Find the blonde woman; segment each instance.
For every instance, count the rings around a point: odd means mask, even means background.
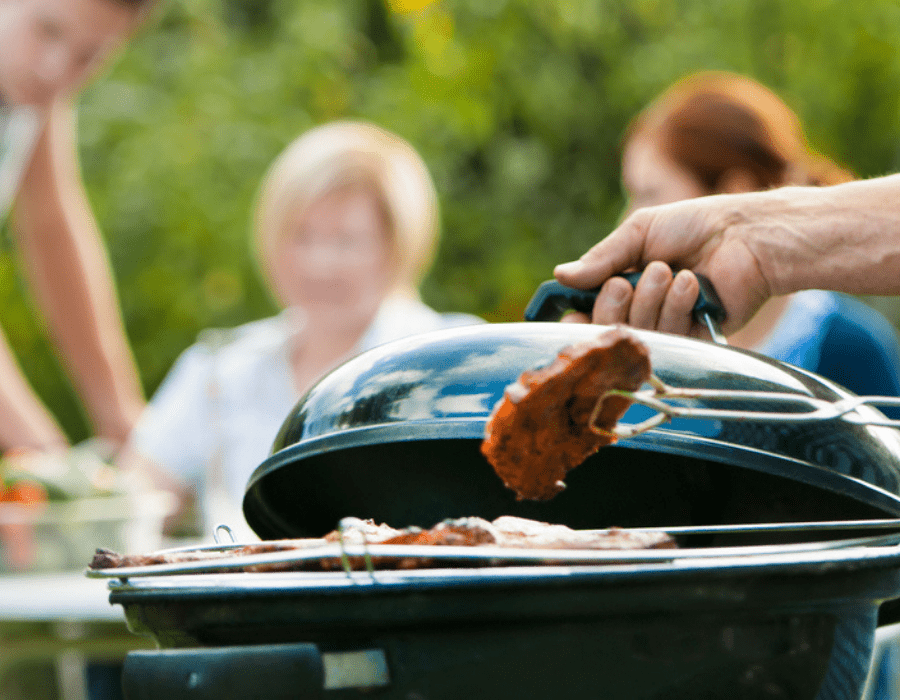
[[[304,392],[321,376],[356,353],[413,333],[480,322],[479,318],[463,314],[439,314],[420,301],[416,288],[430,266],[438,239],[437,195],[424,162],[406,141],[374,125],[360,122],[337,122],[312,129],[297,139],[277,158],[263,181],[256,208],[254,241],[260,267],[273,295],[284,309],[278,316],[249,323],[236,329],[208,331],[178,359],[134,431],[126,463],[136,458],[150,463],[168,477],[201,493],[205,535],[219,522],[226,522],[244,538],[250,538],[240,510],[244,489],[253,470],[265,459],[280,425]]]

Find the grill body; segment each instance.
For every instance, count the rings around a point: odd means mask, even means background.
[[[129,698],[356,697],[444,700],[463,697],[493,699],[583,698],[664,699],[709,697],[818,699],[859,697],[871,657],[879,601],[900,594],[896,553],[865,549],[668,566],[547,567],[419,572],[337,573],[200,575],[130,581],[113,587],[111,601],[123,605],[132,630],[154,636],[162,650],[129,655],[125,675]],[[327,682],[327,659],[360,652],[374,653],[384,666],[376,678],[361,675],[341,688]],[[227,677],[235,667],[247,676],[241,682]],[[250,697],[247,683],[258,685]]]
[[[110,601],[123,606],[133,631],[154,636],[161,649],[128,656],[125,686],[130,698],[385,698],[400,700],[591,698],[672,700],[704,698],[845,700],[859,697],[871,656],[880,607],[900,595],[900,557],[892,546],[840,550],[603,567],[545,567],[353,574],[228,574],[132,579],[113,586]],[[900,433],[836,421],[814,424],[679,422],[603,449],[568,475],[568,490],[547,503],[517,502],[478,452],[490,410],[522,371],[548,364],[564,345],[597,336],[598,327],[563,324],[496,324],[427,334],[382,346],[351,360],[318,383],[287,418],[268,459],[256,469],[247,486],[243,508],[249,524],[264,538],[320,536],[346,516],[369,518],[396,526],[429,526],[447,517],[516,515],[580,528],[669,526],[863,519],[900,516]],[[672,386],[790,392],[834,401],[850,394],[832,382],[748,352],[664,334],[635,332],[649,346],[655,374]],[[823,535],[791,534],[691,536],[679,544],[690,547],[793,543]],[[879,412],[865,406],[859,413],[877,417]]]

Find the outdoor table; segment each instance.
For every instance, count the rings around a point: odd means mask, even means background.
[[[128,631],[121,608],[108,603],[107,580],[87,579],[82,570],[62,573],[12,575],[0,576],[0,700],[18,700],[23,697],[35,697],[36,686],[46,691],[48,697],[57,697],[61,700],[87,700],[85,669],[89,662],[115,662],[123,660],[129,650],[156,648],[150,639],[138,636]]]

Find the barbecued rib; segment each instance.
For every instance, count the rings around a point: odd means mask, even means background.
[[[503,399],[497,403],[487,423],[481,451],[508,488],[514,491],[518,499],[548,500],[564,489],[563,477],[601,447],[616,441],[612,432],[598,433],[591,429],[590,418],[600,397],[611,389],[634,391],[650,378],[651,366],[647,347],[624,329],[616,327],[602,333],[594,340],[580,342],[563,348],[548,367],[522,373],[517,382],[507,387]],[[609,396],[603,403],[593,426],[602,431],[611,431],[632,402],[623,396]]]
[[[456,546],[494,546],[537,549],[572,549],[617,550],[657,548],[675,548],[675,541],[666,533],[621,530],[614,528],[604,531],[576,531],[562,525],[556,525],[510,516],[503,516],[491,522],[477,517],[470,517],[444,521],[427,530],[411,527],[399,530],[385,525],[376,525],[372,520],[344,519],[342,529],[333,531],[323,538],[279,540],[260,542],[229,550],[184,550],[124,556],[99,548],[89,567],[93,569],[109,569],[200,561],[214,561],[276,551],[313,548],[343,540],[344,544],[378,544]],[[249,565],[239,568],[229,567],[229,571],[264,572],[302,570],[337,570],[348,564],[353,568],[360,569],[367,565],[365,558],[357,556],[342,559],[331,555],[312,561],[291,561]],[[435,560],[424,557],[376,557],[369,561],[380,568],[414,569],[435,566]]]
[[[289,539],[260,542],[237,548],[207,549],[189,549],[167,550],[144,554],[120,554],[105,548],[97,548],[88,568],[96,570],[131,567],[138,567],[201,561],[213,561],[232,557],[239,554],[261,553],[321,546],[328,543],[324,538],[312,539]]]

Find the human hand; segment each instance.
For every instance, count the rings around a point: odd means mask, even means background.
[[[581,289],[601,286],[591,319],[597,324],[625,323],[636,327],[667,332],[703,336],[706,330],[691,317],[699,291],[699,284],[694,272],[706,275],[717,291],[727,313],[723,328],[727,332],[737,330],[751,317],[771,294],[769,283],[762,274],[760,263],[754,251],[752,216],[756,195],[722,195],[695,199],[639,210],[627,218],[617,229],[575,261],[557,266],[553,273],[562,284]],[[628,281],[614,275],[641,268],[645,271],[634,290]],[[586,321],[586,316],[572,315],[568,321]],[[673,276],[672,268],[681,270]]]
[[[186,533],[193,535],[199,526],[197,522],[199,505],[194,487],[169,473],[153,460],[139,452],[130,442],[117,456],[116,468],[131,485],[135,493],[164,492],[170,494],[173,500],[173,504],[169,512],[165,517],[162,524],[162,534],[172,537],[182,537]]]

